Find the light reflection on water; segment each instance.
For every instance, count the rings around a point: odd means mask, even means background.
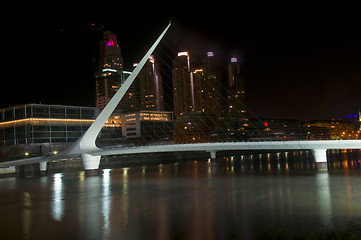
[[[0,220],[0,232],[16,239],[181,239],[250,239],[259,237],[282,236],[286,239],[293,236],[308,237],[316,235],[321,237],[328,232],[349,230],[350,226],[355,226],[350,230],[361,229],[361,186],[360,151],[348,152],[337,151],[329,154],[330,173],[316,173],[311,153],[303,152],[295,152],[233,156],[214,160],[202,160],[147,166],[102,170],[101,175],[92,177],[85,177],[84,172],[77,172],[50,174],[46,177],[23,179],[0,179],[0,210],[3,216]]]
[[[54,173],[53,192],[52,190],[53,196],[53,200],[51,203],[52,215],[54,219],[54,220],[61,221],[62,218],[64,213],[64,208],[63,193],[62,184],[63,186],[62,179],[63,174],[61,173],[56,173],[55,175]]]

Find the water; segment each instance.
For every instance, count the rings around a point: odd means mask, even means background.
[[[101,176],[85,177],[84,172],[74,172],[50,174],[44,177],[16,178],[0,178],[0,239],[310,239],[361,239],[361,151],[329,153],[330,173],[317,173],[314,169],[313,159],[310,153],[289,152],[287,156],[283,153],[244,155],[208,161],[205,159],[161,165],[102,170]]]

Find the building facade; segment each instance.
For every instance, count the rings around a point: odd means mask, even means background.
[[[0,110],[0,141],[1,145],[31,144],[32,143],[48,143],[73,142],[76,140],[87,130],[99,113],[98,109],[91,107],[65,106],[59,105],[32,104],[27,104],[6,108]]]
[[[314,121],[306,122],[304,126],[307,131],[307,135],[309,139],[325,139],[323,138],[336,140],[337,139],[357,139],[360,135],[360,133],[352,122],[340,121],[333,121],[335,120],[328,121],[324,120],[322,121]],[[309,129],[324,129],[324,131],[319,131],[317,132],[309,130]]]
[[[174,121],[173,112],[163,111],[151,111],[142,110],[123,113],[113,113],[103,127],[99,141],[107,142],[114,141],[118,141],[118,143],[122,143],[144,144],[157,142],[170,141],[174,139]]]
[[[228,94],[227,98],[228,112],[233,116],[240,118],[245,118],[246,111],[245,106],[245,82],[243,68],[239,62],[237,58],[233,57],[228,65]]]
[[[121,55],[121,50],[118,44],[117,40],[116,35],[109,31],[103,32],[103,39],[100,43],[100,48],[99,71],[95,72],[96,88],[96,107],[101,110],[104,108],[120,87],[123,80],[124,80],[123,71],[123,59]]]
[[[174,107],[174,113],[176,118],[186,112],[191,112],[196,111],[197,107],[201,110],[201,106],[195,106],[195,98],[197,98],[195,95],[193,74],[189,52],[179,52],[173,61],[172,77],[173,85]]]
[[[148,61],[138,75],[139,86],[140,96],[140,110],[157,111],[164,111],[164,98],[163,93],[162,78],[159,72],[159,65],[156,61],[153,55],[151,55]]]
[[[220,70],[216,63],[214,53],[212,52],[207,52],[207,56],[202,59],[202,67],[204,78],[203,76],[202,91],[202,99],[203,111],[209,114],[220,114],[224,112],[224,99],[222,95],[223,91],[222,87],[222,83]]]

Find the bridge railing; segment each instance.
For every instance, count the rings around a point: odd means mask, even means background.
[[[113,148],[121,148],[119,147],[126,148],[132,147],[153,146],[172,145],[193,144],[200,144],[205,143],[209,144],[214,143],[214,144],[221,143],[235,143],[240,142],[251,143],[260,142],[258,143],[267,142],[299,142],[310,141],[308,142],[317,141],[333,141],[354,140],[360,140],[357,138],[337,139],[322,138],[318,138],[316,139],[256,139],[229,141],[208,141],[188,142],[177,142],[173,141],[165,142],[150,142],[149,144],[135,145],[123,145],[109,146],[108,148],[112,149]]]

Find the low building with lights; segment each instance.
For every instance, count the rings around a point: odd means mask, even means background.
[[[0,109],[0,141],[1,145],[33,144],[36,143],[60,143],[73,142],[77,139],[87,130],[99,113],[99,109],[92,107],[69,106],[57,105],[33,104],[26,104]]]
[[[215,124],[212,120],[213,116],[209,116],[208,114],[200,112],[185,112],[180,116],[176,118],[175,123],[175,127],[176,139],[177,143],[191,143],[208,142],[212,141],[211,137],[215,128]]]
[[[282,119],[259,118],[255,119],[250,119],[249,123],[246,124],[245,129],[245,136],[252,140],[291,140],[306,139],[305,135],[302,122],[297,120],[287,119]]]
[[[142,110],[138,111],[134,111],[125,113],[119,113],[115,112],[106,122],[97,141],[101,145],[126,144],[130,144],[128,143],[139,145],[145,144],[150,142],[154,143],[157,142],[172,141],[174,138],[174,119],[173,112],[165,111],[151,111]]]
[[[25,157],[33,157],[43,155],[55,154],[65,149],[70,144],[78,139],[89,127],[93,123],[99,112],[98,108],[90,107],[70,106],[38,104],[26,104],[22,105],[12,106],[4,109],[0,109],[0,161],[4,161],[14,159]]]
[[[361,132],[357,130],[354,123],[350,122],[342,121],[334,121],[330,120],[332,121],[312,121],[305,124],[305,128],[315,127],[319,129],[327,129],[328,132],[329,130],[330,139],[355,139],[359,138]],[[313,132],[311,131],[307,131],[311,133]]]
[[[26,104],[0,109],[0,160],[18,158],[23,156],[28,157],[51,154],[55,154],[63,150],[68,145],[75,141],[88,129],[100,112],[98,108],[88,107],[38,104]],[[125,144],[138,145],[157,142],[173,141],[174,135],[174,125],[173,112],[159,111],[148,111],[142,110],[125,113],[116,112],[108,119],[98,137],[97,142],[101,146],[108,146],[120,144]]]

